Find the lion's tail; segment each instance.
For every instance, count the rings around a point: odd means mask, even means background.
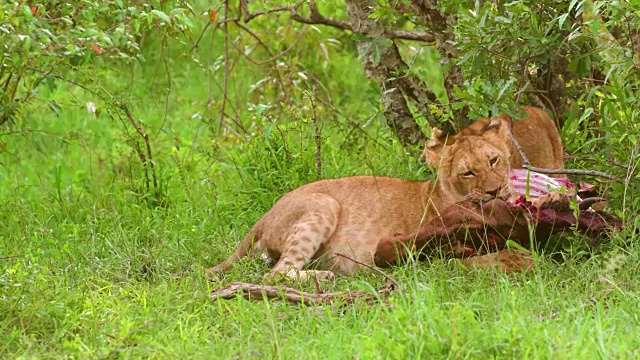
[[[204,270],[210,274],[217,274],[225,272],[233,266],[233,263],[249,254],[259,243],[260,239],[260,221],[256,223],[246,236],[238,245],[236,249],[230,257],[221,263],[211,268]]]

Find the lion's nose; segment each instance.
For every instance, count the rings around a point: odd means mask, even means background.
[[[493,198],[496,198],[497,194],[498,194],[501,188],[501,185],[493,190],[489,190],[485,191],[485,193]]]

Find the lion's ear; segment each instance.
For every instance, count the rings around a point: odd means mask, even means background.
[[[502,120],[507,126],[510,129],[512,129],[513,123],[513,119],[509,116],[506,114],[502,114],[498,116],[497,117],[497,118]]]
[[[445,143],[444,137],[442,131],[434,127],[431,133],[431,138],[425,141],[425,145],[423,154],[428,165],[436,166],[440,163]]]
[[[498,117],[496,118],[492,118],[491,122],[485,127],[483,132],[482,137],[489,141],[491,141],[496,144],[507,144],[507,141],[510,141],[510,129],[509,123],[502,118]]]

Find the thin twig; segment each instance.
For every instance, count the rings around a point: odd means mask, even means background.
[[[158,184],[155,169],[154,161],[152,156],[152,152],[148,134],[144,131],[140,125],[136,120],[127,106],[121,102],[120,107],[125,113],[129,119],[131,123],[139,135],[143,138],[146,148],[146,158],[141,159],[146,172],[146,167],[149,166],[153,184],[154,191],[158,189]]]
[[[302,36],[305,32],[305,29],[301,29],[303,30],[300,30],[298,35],[292,44],[287,48],[281,52],[268,59],[263,61],[263,63],[266,63],[271,62],[276,60],[290,51],[291,51],[302,37]]]
[[[542,108],[547,108],[553,112],[553,114],[556,125],[558,125],[559,117],[557,112],[554,106],[553,107],[553,102],[545,95],[545,91],[543,90],[530,90],[527,92],[535,94],[533,95],[537,97],[542,97],[545,102],[546,102],[546,106],[542,106]]]
[[[212,123],[215,116],[215,112],[213,104],[214,103],[213,94],[213,82],[214,84],[213,75],[213,48],[216,31],[220,24],[221,23],[217,23],[214,28],[211,35],[211,40],[209,46],[209,54],[207,62],[208,92],[208,106],[210,113],[211,119],[209,125],[210,128]]]
[[[340,253],[335,253],[336,256],[339,256],[347,259],[355,263],[368,268],[375,271],[383,276],[388,280],[400,291],[402,287],[400,285],[397,281],[378,268],[365,263],[350,257],[344,254]]]
[[[523,165],[523,168],[536,172],[547,174],[564,174],[581,175],[598,177],[602,177],[607,179],[612,180],[616,179],[616,177],[612,175],[598,171],[592,170],[565,169],[554,169],[540,168],[529,165]]]
[[[238,21],[233,22],[239,27],[246,32],[258,42],[265,50],[270,57],[273,58],[274,56],[273,54],[267,45],[261,39],[255,32],[245,25]],[[267,62],[257,62],[261,65]]]
[[[14,135],[24,135],[22,136],[32,135],[32,133],[39,133],[44,134],[50,136],[56,136],[61,138],[65,136],[61,132],[60,134],[43,130],[26,128],[24,129],[16,130],[4,132],[0,133],[0,137]]]
[[[315,276],[313,277],[317,293],[320,294],[324,294],[324,290],[323,290],[319,280],[318,277],[319,276]]]
[[[253,63],[260,66],[273,62],[275,64],[278,59],[292,50],[299,41],[305,32],[305,28],[298,32],[298,35],[291,45],[287,48],[279,53],[274,55],[270,50],[266,44],[260,38],[257,34],[247,27],[241,23],[236,19],[232,19],[228,22],[233,22],[255,39],[266,51],[270,57],[268,59],[260,61],[250,58],[244,52],[239,50],[243,55],[243,56],[247,58]],[[226,32],[225,35],[228,39],[229,36]]]
[[[341,117],[354,129],[359,131],[367,137],[368,137],[370,141],[374,142],[378,146],[384,148],[388,148],[387,144],[381,142],[376,138],[372,136],[365,130],[361,126],[358,122],[352,120],[338,109],[330,103],[326,101],[321,98],[316,99],[321,103],[328,107],[336,114]],[[373,117],[370,117],[370,119],[379,114],[375,113]]]
[[[211,24],[211,22],[207,22],[207,23],[201,32],[193,46],[192,46],[190,50],[193,51],[193,50],[198,48],[199,43],[201,40],[203,36],[208,29]],[[217,27],[219,23],[215,26]]]
[[[227,100],[228,88],[229,61],[229,55],[228,50],[229,46],[228,25],[227,21],[223,25],[223,32],[225,33],[224,54],[224,68],[223,93],[223,97],[221,106],[220,117],[220,127],[222,127],[224,121],[225,113],[225,108]],[[228,0],[224,0],[224,15],[226,20],[228,14]]]
[[[258,11],[253,13],[249,13],[246,8],[247,7],[243,7],[244,15],[244,22],[247,23],[253,19],[259,16],[272,13],[279,12],[294,11],[295,8],[301,5],[301,3],[298,4],[293,6],[283,6],[274,8],[264,11]]]
[[[314,127],[314,135],[316,146],[316,152],[315,157],[316,163],[317,177],[320,178],[322,177],[322,164],[321,151],[322,143],[319,125],[317,120],[316,111],[317,88],[314,84],[312,88],[312,93],[310,97],[312,116],[312,120]]]
[[[239,45],[232,41],[230,44],[235,50],[250,62],[255,65],[259,66],[263,65],[263,63],[259,61],[254,59],[245,52],[245,50],[241,49]],[[225,34],[226,37],[229,34]]]
[[[263,47],[269,57],[269,60],[272,60],[274,66],[272,67],[275,77],[279,84],[282,92],[286,97],[286,89],[280,73],[277,68],[278,62],[279,57],[285,54],[285,52],[281,52],[280,54],[274,56],[272,52],[269,48],[254,31],[239,21],[233,22],[240,28],[246,32],[257,41],[259,45]],[[235,42],[230,42],[243,56],[256,65],[261,66],[268,62],[263,61],[259,61],[255,60],[243,51],[235,46]],[[297,42],[301,35],[294,41]]]
[[[133,143],[133,147],[136,152],[138,155],[139,159],[143,166],[144,170],[145,184],[145,188],[148,193],[150,186],[149,171],[147,159],[144,153],[140,147],[139,142],[134,140]]]
[[[196,41],[190,50],[191,51],[198,48],[199,43],[211,24],[215,22],[213,21],[209,21],[202,30]],[[213,31],[214,32],[217,27],[219,27],[222,22],[223,21],[220,21],[216,23],[216,24]],[[219,9],[212,9],[217,13]]]
[[[523,167],[530,166],[530,163],[528,158],[523,149],[513,134],[510,129],[509,133],[512,141],[512,142],[520,154],[523,160]]]
[[[161,125],[154,136],[157,138],[161,131],[163,131],[166,123],[169,111],[169,97],[171,93],[171,85],[173,80],[169,68],[168,59],[167,61],[168,54],[168,50],[167,37],[165,34],[162,38],[161,47],[162,45],[161,54],[161,58],[167,77],[168,82],[166,95],[165,96],[165,106],[163,120]]]

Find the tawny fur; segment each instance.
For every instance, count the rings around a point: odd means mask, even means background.
[[[553,169],[564,169],[563,148],[560,134],[555,124],[546,111],[539,108],[526,106],[524,109],[526,116],[518,120],[513,120],[508,116],[503,114],[497,117],[479,119],[462,129],[456,134],[445,139],[440,130],[433,134],[433,140],[427,143],[428,147],[436,148],[441,146],[445,143],[450,144],[460,137],[481,134],[492,120],[499,119],[505,122],[511,129],[513,135],[520,145],[532,166]],[[524,162],[521,155],[511,140],[509,140],[510,164],[512,168],[522,168]],[[565,175],[554,175],[560,177]]]
[[[494,267],[505,272],[512,273],[525,272],[533,269],[536,266],[530,253],[513,249],[486,254],[485,256],[463,258],[461,261],[467,268],[489,268]]]
[[[410,181],[387,177],[357,176],[319,181],[302,186],[284,195],[252,228],[233,254],[224,262],[205,271],[209,273],[218,273],[227,270],[235,261],[248,254],[252,248],[261,250],[277,262],[267,276],[282,274],[295,278],[305,279],[315,276],[326,278],[332,277],[334,272],[346,275],[355,273],[359,265],[348,259],[335,255],[339,252],[366,264],[373,264],[373,256],[380,240],[401,233],[413,233],[425,222],[430,220],[446,207],[470,197],[485,200],[495,198],[508,199],[512,194],[509,182],[509,131],[504,122],[495,118],[489,125],[473,134],[458,137],[447,146],[436,149],[425,148],[426,155],[437,163],[438,181]],[[317,258],[319,268],[331,271],[304,271],[305,264]],[[482,257],[478,257],[479,266],[483,266]]]

